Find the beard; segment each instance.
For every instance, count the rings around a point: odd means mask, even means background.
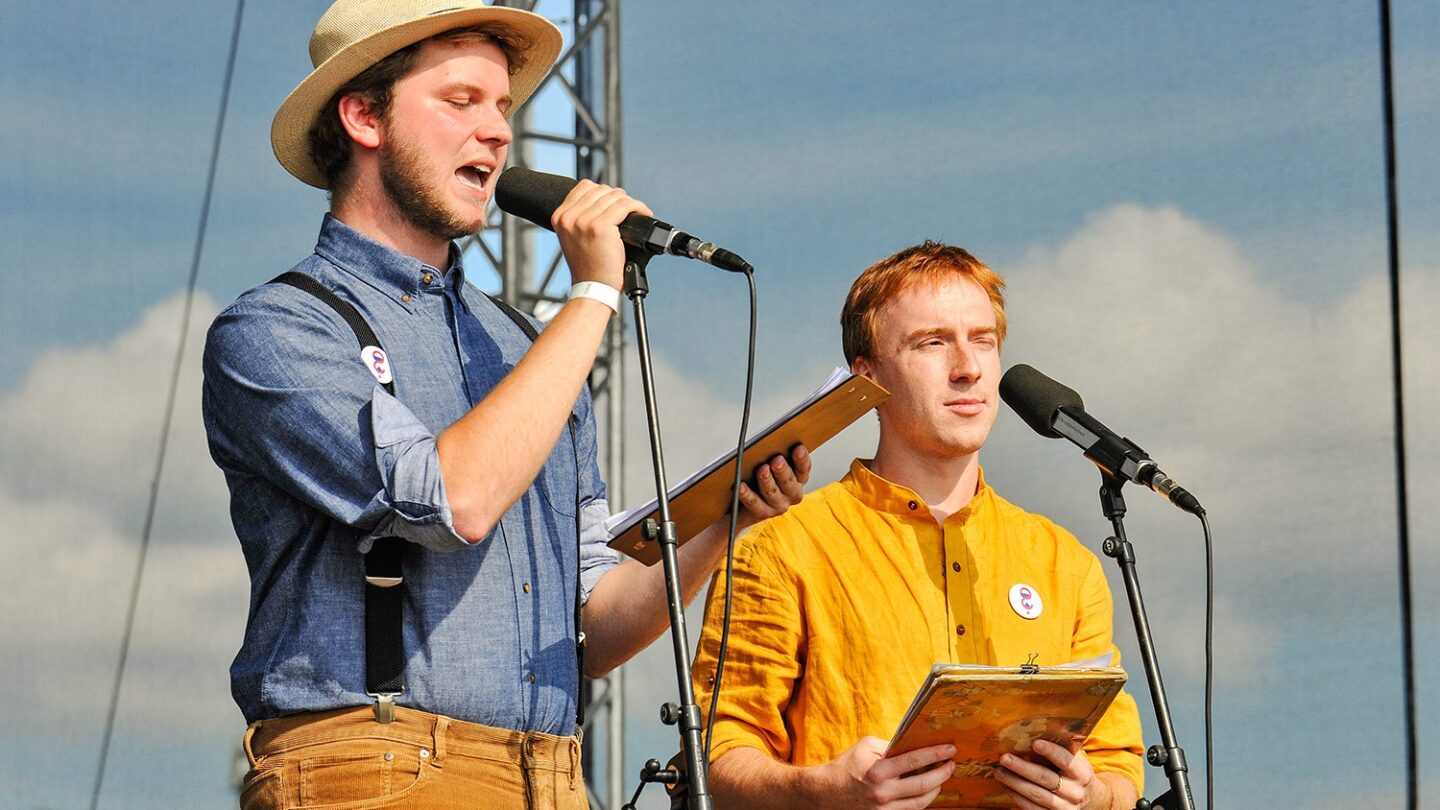
[[[400,214],[412,225],[420,230],[446,240],[454,240],[478,231],[485,223],[472,221],[448,205],[441,190],[426,179],[425,165],[419,151],[408,142],[401,139],[391,139],[381,145],[379,153],[379,169],[382,186]]]

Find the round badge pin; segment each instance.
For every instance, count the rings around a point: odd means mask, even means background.
[[[393,378],[386,354],[379,346],[364,346],[359,354],[362,362],[381,385],[392,383]]]
[[[1009,595],[1010,605],[1018,615],[1026,619],[1034,619],[1040,616],[1043,611],[1043,601],[1034,587],[1023,583],[1014,585],[1010,590]]]

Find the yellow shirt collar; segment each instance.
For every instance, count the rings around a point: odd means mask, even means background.
[[[874,460],[857,458],[852,461],[850,469],[840,483],[849,492],[869,508],[878,511],[912,518],[921,508],[927,516],[930,510],[921,496],[912,489],[890,481],[871,470],[869,466]],[[982,467],[979,472],[976,494],[966,505],[948,518],[946,522],[956,521],[965,522],[983,509],[993,508],[994,491],[987,485]]]

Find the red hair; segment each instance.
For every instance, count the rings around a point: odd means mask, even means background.
[[[964,249],[928,240],[922,244],[907,248],[867,268],[852,285],[841,313],[842,343],[847,362],[853,364],[857,357],[871,357],[876,340],[878,314],[882,307],[902,291],[918,283],[934,284],[955,276],[966,278],[976,283],[989,297],[996,316],[997,338],[1003,343],[1006,333],[1006,319],[1004,309],[1004,279]]]

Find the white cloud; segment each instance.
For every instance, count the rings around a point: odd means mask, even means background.
[[[17,388],[0,400],[0,445],[8,449],[0,463],[0,508],[7,518],[6,555],[13,570],[26,573],[9,581],[1,598],[0,645],[14,652],[3,664],[9,681],[19,684],[26,697],[10,718],[18,727],[39,726],[63,718],[67,728],[96,728],[108,704],[134,573],[184,307],[183,295],[154,304],[137,324],[103,345],[51,350],[40,356]],[[216,306],[202,295],[195,300],[135,626],[122,705],[121,723],[182,723],[229,732],[238,728],[238,714],[229,698],[224,675],[243,630],[247,578],[229,526],[224,479],[208,458],[199,411],[199,351]]]
[[[1392,496],[1388,313],[1383,275],[1354,269],[1359,281],[1351,293],[1333,304],[1302,303],[1263,282],[1258,271],[1224,237],[1174,209],[1117,206],[1093,215],[1078,234],[1057,248],[1036,250],[1010,271],[1013,337],[1007,349],[1008,362],[1029,362],[1082,392],[1092,413],[1135,438],[1203,497],[1223,532],[1217,539],[1223,551],[1244,538],[1243,552],[1251,565],[1329,565],[1349,552],[1353,537],[1393,534],[1387,517],[1354,508],[1358,502],[1386,503]],[[1416,334],[1406,346],[1409,363],[1429,369],[1439,357],[1433,335]],[[1423,301],[1437,289],[1435,273],[1415,271],[1408,280],[1410,300]],[[1433,379],[1416,378],[1409,392],[1412,401],[1423,402],[1435,391]],[[1416,456],[1435,450],[1433,431],[1412,436]]]
[[[137,324],[104,345],[51,349],[38,356],[18,388],[0,401],[0,437],[8,451],[0,465],[6,488],[29,497],[68,497],[98,511],[110,525],[138,534],[156,462],[185,298],[176,295],[149,308]],[[217,309],[202,293],[195,302],[171,425],[162,500],[198,514],[223,515],[227,502],[221,475],[208,458],[200,415],[199,355],[207,328]]]
[[[1142,445],[1207,504],[1214,525],[1217,578],[1217,649],[1222,659],[1266,670],[1278,641],[1285,640],[1291,653],[1326,656],[1338,628],[1393,620],[1395,581],[1394,471],[1387,291],[1382,267],[1329,267],[1316,271],[1356,277],[1349,294],[1323,303],[1266,284],[1264,269],[1238,253],[1231,239],[1178,210],[1121,205],[1094,213],[1077,233],[1058,246],[1037,248],[1006,273],[1010,282],[1012,338],[1006,349],[1007,363],[1028,362],[1081,392],[1091,413]],[[1152,624],[1164,643],[1166,672],[1179,684],[1199,684],[1203,571],[1199,527],[1139,488],[1130,487],[1128,529],[1136,546]],[[988,453],[1012,487],[1025,481],[1024,503],[1068,525],[1095,548],[1109,526],[1099,517],[1095,472],[1067,442],[1040,442],[1010,414]],[[1407,341],[1408,399],[1413,407],[1437,396],[1438,333],[1413,328]],[[1410,426],[1409,453],[1418,475],[1440,449],[1433,420],[1417,419]],[[1407,273],[1406,301],[1423,303],[1440,295],[1440,274],[1412,266]],[[1130,637],[1118,572],[1105,560],[1120,612],[1118,636]],[[1039,485],[1026,479],[1044,462],[1068,467],[1038,471]],[[1425,491],[1417,475],[1411,492]]]

